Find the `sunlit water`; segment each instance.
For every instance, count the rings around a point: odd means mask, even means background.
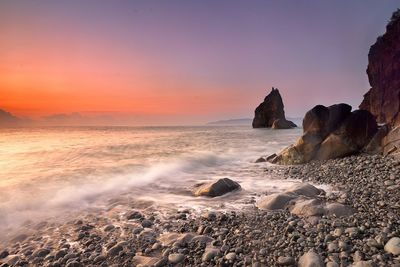
[[[88,209],[94,206],[100,206],[112,197],[125,196],[136,199],[152,201],[161,206],[203,208],[214,205],[227,207],[236,205],[243,197],[262,192],[283,190],[290,182],[278,181],[264,171],[266,164],[254,164],[256,158],[274,153],[291,143],[301,134],[301,129],[285,130],[253,129],[244,126],[232,127],[216,127],[96,127],[62,128],[6,129],[0,130],[0,226],[16,225],[24,220],[51,214],[53,217],[64,210]],[[238,197],[229,197],[213,200],[192,197],[189,192],[193,185],[200,182],[212,180],[223,177],[228,177],[239,182],[243,189]]]

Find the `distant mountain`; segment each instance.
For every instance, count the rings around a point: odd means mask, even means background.
[[[240,119],[235,119],[221,120],[207,123],[207,125],[246,125],[251,126],[252,120],[253,119],[247,118],[244,118]]]
[[[0,127],[3,126],[14,126],[19,124],[23,121],[21,119],[4,110],[0,109]]]

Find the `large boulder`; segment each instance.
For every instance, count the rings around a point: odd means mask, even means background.
[[[238,190],[241,188],[240,184],[228,178],[223,178],[214,182],[203,184],[197,187],[193,190],[193,194],[196,196],[202,196],[215,197],[220,196],[233,191]]]
[[[378,130],[378,126],[374,118],[370,112],[363,110],[357,110],[352,112],[337,130],[329,135],[322,143],[317,153],[315,159],[324,160],[347,156],[359,152],[367,145]]]
[[[341,104],[335,104],[328,107],[329,113],[329,118],[327,124],[327,133],[331,133],[338,129],[351,113],[352,108],[350,105],[343,103],[339,103]]]
[[[276,127],[285,124],[285,126],[289,126],[289,123],[284,123],[288,120],[285,119],[284,107],[281,95],[280,96],[279,90],[272,87],[272,91],[266,96],[264,100],[255,110],[255,115],[252,124],[253,128],[268,128],[272,127],[275,121],[282,120],[276,123]],[[297,127],[293,123],[293,127]],[[282,128],[277,128],[280,129]]]
[[[321,160],[325,160],[337,158],[347,156],[355,153],[358,151],[357,148],[346,142],[346,141],[342,136],[335,134],[331,134],[323,141],[315,156],[315,159]]]
[[[343,123],[338,130],[337,133],[349,139],[349,141],[359,149],[360,149],[367,145],[372,138],[378,130],[378,126],[375,119],[372,114],[368,111],[364,110],[354,110],[351,114]]]
[[[317,133],[307,132],[297,140],[295,144],[287,147],[280,152],[277,156],[270,159],[269,162],[274,163],[285,165],[291,165],[302,164],[308,162],[314,158],[319,148],[321,143],[323,140],[321,136]]]
[[[384,123],[390,125],[393,130],[389,133],[390,137],[383,139],[383,153],[386,154],[398,155],[400,158],[400,153],[392,153],[400,146],[400,131],[395,131],[396,127],[400,126],[400,10],[397,10],[392,16],[389,23],[386,28],[386,33],[378,38],[375,44],[371,46],[368,56],[368,64],[367,73],[371,89],[364,95],[364,99],[360,105],[360,109],[368,110],[374,115],[378,123]]]
[[[273,122],[272,128],[275,129],[289,129],[297,127],[297,125],[291,121],[285,119],[279,118]]]
[[[315,133],[323,136],[327,134],[327,125],[329,118],[329,109],[326,107],[322,105],[317,105],[307,112],[303,120],[303,132],[306,133]]]

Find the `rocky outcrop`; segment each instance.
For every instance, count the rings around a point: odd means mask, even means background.
[[[280,96],[279,90],[272,87],[271,92],[266,96],[264,100],[255,110],[255,116],[252,123],[253,128],[268,128],[272,127],[275,129],[287,129],[297,127],[293,122],[286,120],[284,111],[284,107],[281,95]]]
[[[272,127],[274,129],[289,129],[297,127],[298,126],[291,121],[284,119],[278,119],[273,122]]]
[[[388,124],[392,129],[389,133],[386,138],[381,139],[384,154],[391,154],[400,156],[400,130],[397,128],[400,127],[400,9],[393,14],[389,23],[386,28],[386,33],[378,38],[375,44],[371,46],[368,57],[368,64],[367,73],[371,87],[364,97],[359,109],[367,110],[373,114],[378,122],[384,124]]]
[[[365,110],[356,110],[351,113],[351,106],[342,103],[326,107],[319,104],[306,113],[303,122],[303,135],[292,145],[286,148],[275,157],[270,160],[270,162],[288,165],[305,163],[315,159],[324,160],[342,157],[357,153],[364,149],[369,143],[378,130],[378,126],[372,114]]]
[[[223,195],[233,191],[238,190],[241,188],[240,184],[228,178],[223,178],[214,182],[203,184],[196,186],[194,190],[193,189],[193,194],[196,196],[202,196],[215,197]]]

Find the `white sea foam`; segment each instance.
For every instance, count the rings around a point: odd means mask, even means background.
[[[196,207],[201,208],[239,205],[246,195],[268,191],[279,191],[290,185],[290,182],[278,182],[263,171],[265,165],[253,163],[259,156],[268,155],[278,151],[295,140],[300,134],[300,130],[279,131],[254,129],[247,127],[191,127],[129,128],[106,128],[58,128],[3,130],[0,140],[0,214],[0,228],[4,228],[22,223],[26,219],[44,218],[48,216],[58,217],[61,212],[103,206],[110,198],[124,196],[153,201],[159,205],[179,207]],[[187,192],[195,183],[208,181],[223,177],[228,177],[239,182],[244,190],[238,198],[234,195],[212,200],[192,197]]]

